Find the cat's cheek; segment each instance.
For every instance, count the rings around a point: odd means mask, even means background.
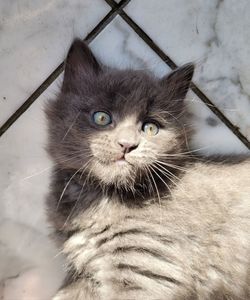
[[[162,153],[171,152],[176,148],[176,151],[178,151],[177,149],[179,149],[178,144],[179,146],[178,134],[175,130],[171,130],[161,129],[157,135],[157,136],[154,137],[154,143],[157,148],[158,152],[158,154]]]
[[[126,159],[128,162],[129,163],[134,166],[135,169],[142,170],[146,168],[146,167],[150,165],[155,161],[156,157],[156,156],[151,149],[143,149],[140,151],[135,152],[137,153],[133,153],[126,155]]]
[[[108,162],[114,160],[117,151],[116,150],[113,143],[113,138],[111,134],[110,134],[102,132],[96,134],[89,139],[89,142],[91,153],[93,156],[102,161],[107,163]]]

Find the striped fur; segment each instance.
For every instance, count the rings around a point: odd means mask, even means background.
[[[172,196],[167,195],[161,199],[161,205],[156,198],[145,208],[129,208],[118,202],[108,199],[103,199],[100,204],[78,216],[72,223],[73,235],[63,244],[63,252],[67,257],[70,266],[73,270],[73,283],[61,290],[54,300],[106,299],[119,300],[146,299],[150,300],[181,299],[249,299],[250,233],[250,162],[246,162],[232,166],[196,164],[189,169],[176,188],[172,189]]]

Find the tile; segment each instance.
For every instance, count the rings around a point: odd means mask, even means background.
[[[25,300],[29,297],[36,300],[49,300],[60,284],[63,276],[62,260],[54,260],[58,252],[48,238],[50,230],[46,220],[44,203],[46,194],[48,190],[50,170],[53,165],[46,155],[44,148],[47,138],[46,124],[43,110],[45,102],[54,97],[57,92],[61,82],[61,77],[49,89],[44,92],[30,108],[18,119],[0,139],[0,187],[2,196],[0,206],[0,296],[5,300],[21,299]],[[108,65],[120,68],[133,68],[145,70],[151,70],[159,77],[171,71],[150,48],[146,45],[120,17],[116,17],[114,21],[91,43],[91,47],[98,58]],[[222,124],[215,119],[211,112],[190,93],[187,102],[193,115],[191,126],[195,128],[196,134],[191,142],[194,148],[202,148],[205,153],[225,153],[230,152],[239,153],[247,151],[232,133]],[[68,39],[63,51],[52,47],[50,60],[46,60],[45,69],[39,73],[32,75],[32,64],[21,62],[26,69],[21,68],[17,73],[17,79],[12,81],[19,84],[23,69],[31,77],[37,76],[32,83],[40,82],[47,69],[51,68],[61,61],[67,51]],[[182,52],[179,48],[172,52],[179,64],[199,56],[205,55],[207,47],[198,44],[195,50],[182,54],[185,49],[180,38],[178,44],[174,43],[172,47],[182,46]],[[161,10],[165,9],[166,2],[159,1],[155,7],[149,5],[150,1],[145,1],[144,16],[138,17],[138,23],[145,18],[147,26],[153,16],[149,17],[153,12],[159,14],[158,27],[165,20],[161,15]],[[196,76],[197,82],[202,83],[203,79],[202,68]],[[18,49],[13,55],[13,68],[18,65],[17,55]],[[156,38],[160,40],[166,38],[165,31],[160,31]],[[98,19],[93,9],[88,22]],[[203,32],[202,36],[209,35],[209,25],[207,29],[198,29]],[[19,96],[20,89],[15,87],[13,95]],[[22,89],[28,96],[31,86]],[[33,38],[38,43],[40,38],[30,37],[30,45],[32,45]],[[247,107],[239,106],[247,114]],[[185,15],[185,9],[180,11],[180,16]],[[41,56],[37,56],[36,62],[41,62]],[[138,1],[134,0],[131,4],[138,5]],[[67,31],[61,38],[68,37]],[[228,83],[228,87],[233,94],[233,90]],[[27,2],[32,7],[34,2]],[[53,9],[55,1],[50,4]],[[46,41],[45,33],[42,40]],[[139,10],[136,5],[133,10]],[[11,17],[15,12],[9,12]],[[46,50],[41,54],[46,56]],[[234,97],[238,95],[237,88]],[[22,57],[22,48],[19,56]]]
[[[177,64],[181,64],[190,61],[195,61],[202,58],[206,53],[207,49],[206,42],[212,38],[213,34],[212,26],[214,19],[213,13],[215,12],[216,6],[216,0],[213,0],[206,3],[195,0],[188,1],[182,0],[158,1],[148,0],[144,1],[140,0],[134,0],[129,3],[125,10],[146,32],[158,45],[164,49]]]
[[[49,300],[59,287],[63,279],[63,262],[62,258],[58,256],[58,251],[48,237],[40,232],[29,226],[16,222],[13,220],[5,220],[0,222],[0,236],[1,240],[0,249],[0,293],[1,299],[8,300]]]
[[[19,1],[16,0],[12,1],[1,1],[0,4],[0,109],[0,127],[11,115],[49,75],[63,60],[67,51],[69,45],[74,37],[85,37],[91,30],[110,10],[108,5],[103,0],[73,0],[69,2],[65,0],[47,0],[43,1],[35,0],[29,0]]]
[[[146,45],[144,41],[140,39],[128,25],[122,20],[120,16],[117,16],[100,34],[91,44],[91,48],[92,48],[96,56],[104,63],[109,66],[114,67],[121,69],[130,68],[139,70],[152,71],[157,75],[160,76],[170,71],[170,68],[162,62],[162,60]]]
[[[232,0],[226,1],[215,0],[204,2],[196,0],[188,1],[182,0],[158,1],[148,0],[144,1],[134,0],[124,9],[174,61],[179,65],[191,61],[196,63],[196,71],[194,80],[205,93],[235,125],[239,127],[243,134],[250,140],[250,91],[249,87],[250,77],[250,70],[249,54],[250,44],[249,31],[250,21],[248,17],[250,12],[250,3],[246,0],[236,4]],[[210,111],[203,108],[195,100],[190,104],[190,108],[193,113],[195,122],[198,126],[194,144],[197,148],[206,142],[202,138],[202,134],[210,133],[208,141],[211,149],[209,152],[233,152],[249,152],[246,147],[237,141],[233,136]],[[216,120],[210,127],[211,118]],[[207,132],[200,129],[205,127]],[[198,143],[201,138],[202,143]],[[230,148],[233,143],[234,147]]]
[[[50,171],[53,165],[48,158],[44,149],[47,138],[46,122],[43,110],[45,102],[54,97],[58,89],[61,79],[60,77],[13,125],[0,139],[0,163],[1,167],[0,178],[1,199],[0,206],[0,295],[5,300],[22,299],[49,300],[60,285],[64,275],[62,258],[58,255],[59,251],[49,237],[50,230],[45,213],[45,199],[48,191]]]

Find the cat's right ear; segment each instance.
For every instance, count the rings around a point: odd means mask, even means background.
[[[82,84],[89,82],[93,77],[97,76],[101,69],[101,68],[95,57],[89,48],[84,42],[79,39],[75,39],[72,44],[68,52],[67,57],[65,63],[65,68],[63,84],[62,89],[65,92],[69,91],[74,90],[74,87],[79,86],[79,81]]]

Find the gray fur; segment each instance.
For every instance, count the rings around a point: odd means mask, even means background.
[[[64,284],[52,300],[136,300],[164,300],[249,299],[250,269],[250,163],[247,159],[232,163],[209,161],[194,156],[187,150],[186,139],[191,132],[182,124],[182,117],[185,112],[184,100],[193,74],[193,64],[185,65],[161,79],[140,71],[110,69],[99,64],[89,49],[77,39],[71,47],[66,62],[65,75],[61,93],[56,100],[48,104],[47,112],[50,137],[47,150],[57,165],[52,176],[51,190],[47,200],[49,221],[54,225],[56,239],[68,261],[68,274]],[[91,117],[94,111],[108,111],[113,117],[112,125],[104,128],[96,126]],[[153,137],[146,136],[141,129],[143,123],[148,121],[157,123],[160,127],[159,134]],[[121,137],[132,145],[136,144],[133,150],[124,154],[124,160],[121,165],[117,159],[123,150],[119,146]]]

